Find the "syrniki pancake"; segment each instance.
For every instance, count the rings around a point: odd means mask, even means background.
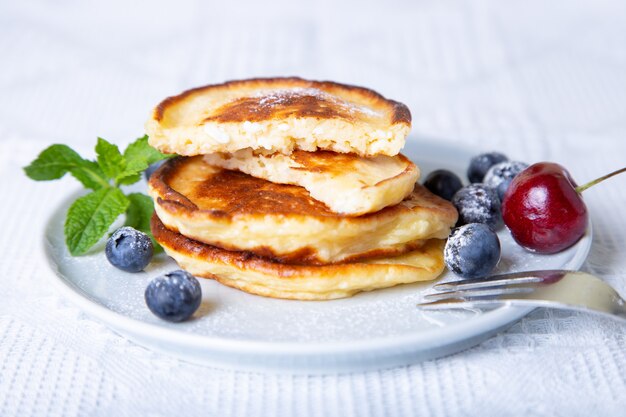
[[[195,241],[166,228],[155,214],[151,224],[154,237],[171,257],[183,268],[196,276],[214,279],[222,283],[251,293],[269,297],[305,300],[327,300],[351,296],[361,291],[367,291],[402,284],[435,279],[444,269],[442,249],[444,240],[430,240],[421,249],[396,257],[369,260],[360,262],[313,266],[309,265],[293,265],[274,262],[247,252],[239,252],[229,251]]]
[[[314,151],[318,149],[363,155],[397,155],[404,145],[411,123],[411,114],[405,105],[388,99],[369,89],[330,82],[310,81],[298,78],[269,78],[236,81],[196,88],[166,99],[155,108],[151,117],[146,124],[146,131],[150,139],[150,144],[163,152],[190,156],[219,152],[234,152],[245,148],[260,149],[288,154],[295,149]]]
[[[149,192],[155,201],[155,209],[160,218],[167,227],[193,239],[229,250],[247,250],[263,256],[291,263],[328,263],[352,260],[364,257],[403,253],[421,245],[422,240],[436,238],[445,239],[457,220],[457,212],[450,203],[434,195],[420,185],[416,185],[412,193],[402,202],[373,213],[360,216],[346,216],[335,213],[322,203],[312,198],[303,187],[277,184],[234,171],[225,170],[207,164],[201,156],[188,158],[180,157],[166,162],[150,179]]]
[[[236,170],[276,183],[297,185],[306,188],[313,198],[324,203],[334,212],[351,215],[358,215],[377,211],[385,207],[399,203],[410,194],[419,175],[419,170],[412,162],[402,155],[392,157],[383,155],[372,157],[362,157],[352,154],[343,154],[327,151],[308,152],[296,150],[290,155],[278,153],[267,154],[255,152],[249,148],[230,154],[221,153],[205,155],[205,161],[212,165],[232,170]]]

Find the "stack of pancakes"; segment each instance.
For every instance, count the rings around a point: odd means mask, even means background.
[[[156,107],[146,126],[151,145],[163,152],[182,155],[167,162],[153,174],[149,182],[149,192],[156,202],[151,227],[155,238],[182,268],[197,276],[215,279],[222,283],[251,293],[280,298],[323,300],[350,296],[358,292],[436,278],[444,269],[442,247],[458,217],[453,206],[416,183],[420,170],[400,152],[410,128],[410,112],[403,104],[386,99],[371,90],[329,82],[315,82],[292,77],[236,81],[194,89],[166,99]]]

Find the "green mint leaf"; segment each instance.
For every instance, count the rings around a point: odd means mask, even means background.
[[[162,249],[152,235],[150,227],[150,220],[154,211],[154,204],[152,199],[145,194],[137,193],[132,193],[127,195],[130,203],[126,211],[126,226],[130,226],[147,234],[151,239],[156,253],[160,252]]]
[[[129,145],[124,152],[124,157],[128,163],[127,167],[128,171],[133,171],[136,173],[142,172],[151,165],[163,159],[170,158],[175,155],[169,155],[161,153],[148,144],[148,136],[143,136]]]
[[[97,144],[95,148],[96,151],[98,164],[106,176],[111,179],[116,179],[118,175],[126,170],[127,164],[126,160],[120,152],[118,147],[102,138],[98,138]]]
[[[104,187],[105,188],[109,186],[109,184],[104,174],[97,163],[89,160],[83,160],[79,166],[73,167],[70,171],[71,175],[81,182],[87,189],[98,190]]]
[[[78,165],[82,159],[80,155],[66,145],[56,144],[50,146],[40,153],[38,157],[28,166],[23,169],[28,177],[37,181],[58,179],[62,177],[73,167]]]
[[[130,203],[126,211],[126,225],[146,233],[150,231],[150,219],[154,210],[154,204],[151,198],[144,194],[138,193],[131,193],[127,195]]]
[[[127,171],[120,173],[116,178],[116,180],[117,184],[122,185],[129,185],[133,184],[137,182],[141,179],[141,173],[138,173],[134,171]]]
[[[116,183],[123,185],[130,185],[140,180],[142,172],[146,170],[150,165],[161,160],[175,156],[162,153],[149,145],[147,136],[139,138],[129,145],[124,152],[124,157],[128,163],[125,171],[119,174],[116,178]]]
[[[69,172],[87,188],[95,190],[108,186],[107,182],[101,169],[94,162],[84,159],[67,145],[56,144],[50,146],[40,153],[38,157],[28,166],[24,168],[26,175],[33,180],[42,181],[59,179]]]
[[[107,187],[90,193],[77,199],[69,208],[64,228],[67,246],[73,256],[81,255],[85,253],[105,235],[110,227],[120,214],[124,213],[129,204],[128,198],[117,188]]]

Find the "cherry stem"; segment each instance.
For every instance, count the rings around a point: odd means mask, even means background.
[[[626,167],[623,168],[615,171],[584,184],[575,188],[575,190],[579,193],[581,193],[587,189],[609,178],[624,172],[626,172]]]

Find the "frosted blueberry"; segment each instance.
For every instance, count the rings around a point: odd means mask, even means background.
[[[505,161],[492,166],[487,172],[484,178],[484,184],[496,190],[501,201],[508,187],[515,176],[528,167],[527,163],[516,161]]]
[[[148,235],[131,227],[123,227],[118,229],[111,235],[106,244],[105,253],[108,260],[111,264],[120,269],[129,272],[138,272],[143,270],[151,261],[153,254],[153,245]]]
[[[489,169],[494,165],[501,162],[508,161],[508,157],[501,153],[494,152],[480,154],[474,157],[470,160],[470,164],[467,173],[468,178],[471,183],[482,183],[485,175]]]
[[[478,223],[471,223],[455,229],[449,237],[444,248],[444,261],[449,270],[458,275],[464,278],[477,278],[486,276],[491,273],[498,263],[501,255],[501,247],[497,234],[484,224]]]
[[[157,277],[151,281],[145,291],[145,302],[153,314],[164,320],[174,322],[180,322],[186,320],[191,317],[201,304],[202,294],[201,287],[198,281],[194,276],[187,272],[182,270],[176,270],[161,276]]]
[[[462,183],[459,177],[451,171],[441,169],[432,172],[427,176],[424,182],[425,187],[434,194],[439,196],[449,201],[450,201],[456,192],[462,187]]]
[[[458,224],[461,225],[471,223],[483,223],[490,227],[492,230],[496,230],[503,225],[503,221],[501,211],[501,204],[496,192],[491,188],[483,184],[471,184],[460,189],[453,197],[452,202],[459,213],[459,219]]]

